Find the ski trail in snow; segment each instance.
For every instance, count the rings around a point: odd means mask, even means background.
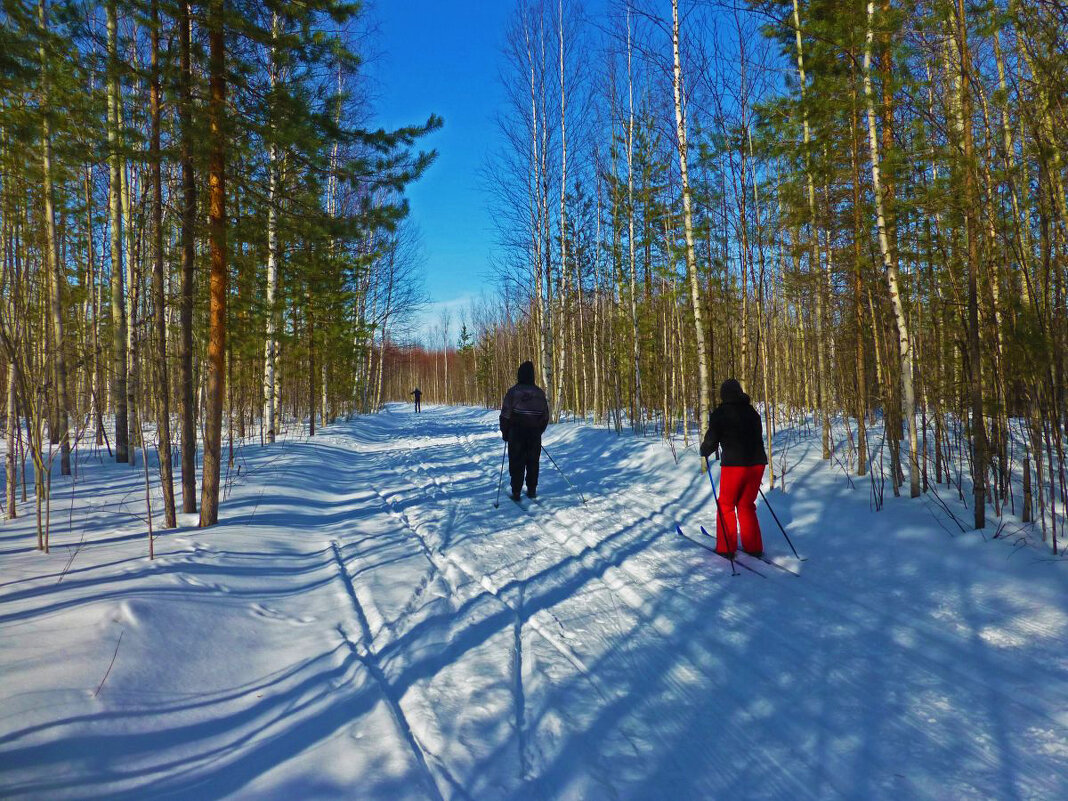
[[[337,630],[343,641],[353,655],[368,671],[376,682],[389,709],[400,734],[406,742],[419,767],[427,788],[433,798],[439,801],[445,801],[427,762],[427,753],[412,731],[401,705],[401,700],[392,692],[388,679],[379,667],[372,652],[359,647],[359,644],[351,640],[342,625],[338,623]]]
[[[250,454],[260,466],[224,507],[232,516],[215,529],[160,536],[156,562],[146,566],[137,537],[87,527],[87,546],[67,573],[18,549],[32,538],[32,521],[16,522],[1,535],[12,549],[0,595],[0,797],[136,799],[150,787],[189,799],[211,786],[227,796],[505,801],[730,799],[734,801],[934,801],[963,798],[1059,800],[1068,796],[1068,665],[1062,656],[1068,618],[1061,568],[1023,564],[1004,543],[945,537],[922,506],[892,501],[881,515],[868,514],[863,492],[838,491],[842,478],[819,461],[819,438],[791,452],[793,493],[770,498],[808,560],[798,581],[769,569],[769,581],[730,580],[720,559],[676,540],[674,525],[716,524],[707,480],[691,451],[679,463],[657,442],[568,423],[549,429],[548,446],[590,501],[582,506],[551,466],[543,473],[542,498],[491,510],[502,455],[493,412],[430,406],[420,418],[393,412],[326,427],[279,458],[269,447]],[[127,624],[122,650],[98,700],[79,691],[83,674],[98,678],[112,655],[116,622]],[[144,488],[107,469],[101,483],[126,481],[94,508]]]
[[[525,782],[530,779],[530,763],[527,751],[527,729],[525,709],[526,702],[523,684],[523,636],[521,611],[523,594],[521,589],[518,594],[513,630],[513,647],[514,651],[513,668],[513,685],[515,716],[515,723],[520,772],[520,779]]]
[[[402,699],[393,691],[388,678],[379,665],[373,647],[373,635],[367,618],[346,567],[339,545],[335,540],[331,545],[339,576],[345,588],[361,630],[361,640],[353,641],[341,623],[336,628],[344,643],[353,655],[368,671],[376,683],[389,709],[399,734],[403,738],[417,763],[433,798],[445,801],[427,761],[429,757],[452,787],[461,797],[468,798],[462,786],[448,770],[418,739],[412,730],[402,705]]]
[[[345,589],[360,627],[364,648],[371,649],[373,641],[373,636],[369,622],[356,593],[355,588],[349,575],[338,543],[334,541],[331,546],[339,577]]]
[[[674,634],[674,626],[662,616],[649,614],[656,594],[639,589],[649,578],[632,571],[623,563],[618,568],[613,564],[595,565],[593,569],[598,572],[597,581],[607,586],[610,591],[608,595],[614,602],[618,598],[663,636]],[[577,559],[599,559],[597,550],[603,542],[551,509],[546,515],[537,514],[524,506],[522,510],[543,534],[555,540]],[[694,676],[700,674],[702,662],[706,664],[714,660],[714,655],[706,651],[700,654],[696,662],[688,662],[688,668]],[[483,466],[468,437],[455,435],[456,440],[479,467]],[[666,680],[677,694],[684,697],[692,693],[687,683],[670,676]],[[817,798],[805,784],[788,781],[791,792],[807,798]],[[640,749],[626,730],[621,728],[621,733],[630,741],[636,755],[640,753]],[[482,578],[483,586],[497,594],[486,576]],[[548,517],[557,522],[562,532],[548,523],[543,517]],[[750,740],[748,744],[751,750],[759,750],[759,742]],[[589,668],[580,662],[580,669],[589,676]],[[739,732],[729,739],[746,740]],[[780,775],[793,779],[790,771],[783,771]],[[602,692],[602,700],[607,703],[611,700]],[[626,582],[621,573],[631,579],[633,583]],[[431,481],[438,484],[431,474],[427,474]],[[627,517],[633,518],[633,512],[629,511]],[[546,632],[536,628],[543,637]],[[698,703],[698,697],[693,697],[694,704]],[[474,572],[464,568],[470,575]],[[662,584],[659,589],[667,589]],[[557,622],[563,629],[563,623]]]
[[[382,495],[383,500],[416,538],[420,544],[422,551],[443,575],[459,573],[480,586],[494,599],[513,615],[518,615],[517,609],[503,597],[504,588],[489,576],[466,564],[461,558],[454,554],[437,551],[429,547],[426,536],[420,531],[420,527],[409,518],[407,514],[397,511],[395,505]],[[590,669],[568,644],[560,639],[532,616],[526,620],[528,625],[590,681],[595,690],[606,700],[610,697],[606,690],[600,686]],[[401,473],[396,473],[398,481],[408,481],[410,486],[417,491],[421,489],[412,483]]]
[[[568,549],[572,556],[580,559],[586,557],[597,558],[598,550],[605,541],[588,532],[591,527],[606,528],[606,520],[594,518],[595,508],[582,508],[590,522],[585,526],[571,522],[556,511],[544,505],[544,499],[539,499],[536,505],[547,510],[544,516],[552,518],[558,525],[554,527],[545,520],[542,514],[524,506],[520,507],[543,532]],[[623,561],[618,564],[605,564],[600,578],[618,598],[634,611],[648,618],[651,594],[644,595],[636,588],[648,581],[649,576],[637,574]],[[457,439],[485,473],[483,460],[474,448],[469,437],[457,435]],[[674,628],[661,617],[655,616],[649,621],[660,633],[671,634]],[[617,511],[622,512],[616,519],[620,522],[627,520],[634,521],[633,508],[628,510],[617,507]],[[666,585],[659,585],[656,590],[670,590]],[[652,517],[651,510],[643,506],[643,511],[649,512],[647,519]],[[619,573],[624,574],[633,581],[628,583]]]
[[[559,525],[553,526],[540,519],[541,515],[524,506],[522,510],[531,517],[543,532],[551,536],[576,557],[595,551],[601,542],[584,528],[562,517],[553,509],[546,515]],[[636,612],[645,616],[650,599],[637,589],[642,579],[624,563],[618,567],[608,567],[600,577],[613,593]],[[456,439],[479,465],[485,475],[484,459],[480,458],[469,437],[457,434]],[[690,667],[696,669],[698,664],[709,664],[715,656],[697,644],[691,647],[698,651],[696,661]],[[634,516],[634,505],[625,510],[613,499],[602,499],[602,505],[613,506],[624,520]],[[997,762],[986,757],[982,749],[970,748],[968,753],[992,769],[997,768]],[[900,725],[903,731],[910,727],[920,731],[925,722],[913,715]],[[661,634],[670,635],[673,627],[661,618],[655,618],[654,625]],[[793,792],[799,792],[806,797],[817,798],[808,786],[794,783]],[[655,513],[644,500],[635,504],[651,514]],[[822,778],[829,786],[834,786],[833,778],[825,773]],[[781,776],[791,776],[791,772],[781,765]],[[848,797],[848,792],[842,788],[835,788],[844,797]],[[685,688],[676,684],[675,689],[685,695]],[[770,683],[774,676],[764,675],[764,681]],[[633,580],[634,584],[625,581],[620,573]],[[822,603],[825,609],[831,606],[825,599]],[[990,688],[987,683],[980,681],[981,687]]]
[[[674,626],[662,616],[650,614],[657,592],[638,589],[649,579],[623,563],[617,566],[610,564],[599,565],[597,580],[608,587],[613,601],[618,598],[666,638],[674,632]],[[599,562],[598,549],[604,542],[582,527],[581,523],[567,519],[541,502],[538,506],[548,509],[545,514],[536,513],[530,508],[522,506],[522,511],[544,535],[550,537],[577,559],[592,559]],[[696,653],[679,655],[687,663],[687,670],[664,679],[679,697],[691,696],[691,683],[685,675],[701,675],[703,666],[717,661],[715,655],[698,642],[689,647]],[[783,791],[797,798],[819,799],[820,795],[796,777],[787,765],[776,764],[778,780],[772,784],[782,784]],[[600,503],[591,508],[580,509],[586,518],[595,518],[596,513],[612,512],[606,506],[615,508],[617,523],[634,519],[634,507],[626,508],[611,499],[600,499]],[[760,743],[744,733],[742,728],[736,724],[728,727],[726,739],[743,744],[746,751],[761,752]],[[456,439],[483,473],[487,472],[469,437],[458,435]],[[440,486],[436,478],[421,462],[413,468],[425,476],[434,486],[433,497],[438,497]],[[496,597],[500,591],[487,577],[482,575],[481,584]],[[643,502],[640,511],[650,518],[661,511]],[[824,786],[835,786],[831,776],[825,773],[821,776]],[[459,565],[473,579],[477,572],[466,565]],[[672,745],[653,730],[667,750]],[[590,669],[580,661],[578,667],[589,676]],[[848,798],[848,792],[836,787],[837,795]],[[611,699],[602,692],[602,702],[609,704]],[[599,528],[608,528],[600,517]],[[765,752],[774,764],[775,755]],[[701,701],[694,695],[692,703],[697,704]],[[637,744],[631,743],[637,755]],[[732,615],[736,622],[741,623],[740,619]],[[525,750],[524,740],[519,747]],[[763,676],[769,682],[773,677]]]
[[[514,615],[516,629],[514,650],[520,667],[523,622],[568,661],[592,687],[604,703],[609,704],[614,700],[609,690],[601,684],[594,672],[566,641],[570,633],[550,608],[541,609],[529,617],[521,613],[521,601],[513,606],[504,596],[507,589],[492,578],[467,563],[457,554],[438,549],[430,549],[426,536],[419,529],[418,525],[405,515],[404,524],[419,537],[426,551],[432,551],[454,565],[470,579],[475,580],[495,599]],[[407,464],[426,477],[434,489],[427,494],[436,500],[444,488],[422,460],[412,460],[411,455],[418,449],[414,447],[404,452]],[[522,677],[520,672],[515,679],[516,720],[525,720],[525,694],[522,688]],[[526,754],[527,750],[525,727],[522,723],[517,726],[517,735],[522,738],[518,746],[522,755],[522,771],[525,778],[531,770]],[[628,742],[635,756],[640,755],[641,750],[631,733],[621,726],[620,733]],[[564,639],[547,629],[537,617],[548,616],[560,629]],[[397,473],[398,479],[406,482],[416,491],[425,491],[425,487],[417,487],[406,472]],[[515,575],[509,572],[508,585],[516,585],[522,593],[522,584]],[[443,540],[449,536],[449,529],[440,532]],[[547,531],[542,522],[534,521],[543,532]],[[478,460],[472,460],[480,470]],[[462,438],[457,438],[458,443],[463,444]],[[448,520],[455,519],[450,513]]]

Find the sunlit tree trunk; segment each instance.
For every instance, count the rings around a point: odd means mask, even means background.
[[[163,213],[160,138],[160,102],[161,98],[159,52],[159,0],[153,0],[151,8],[151,69],[152,73],[150,165],[152,173],[153,197],[152,201],[153,269],[154,332],[156,341],[156,386],[158,454],[164,505],[165,524],[168,529],[176,526],[176,515],[171,463],[170,398],[166,327],[166,300],[164,287],[163,240]]]
[[[793,0],[792,8],[795,36],[796,62],[802,110],[803,142],[809,222],[809,249],[811,269],[815,281],[817,374],[816,390],[820,416],[822,420],[822,459],[829,460],[831,456],[829,404],[827,398],[831,385],[827,371],[825,350],[827,338],[824,331],[825,324],[824,293],[826,281],[823,265],[819,254],[815,183],[811,160],[811,136],[806,92],[807,88],[801,27],[798,0]]]
[[[6,412],[6,446],[5,457],[6,479],[6,513],[8,520],[17,518],[16,491],[18,483],[17,464],[16,434],[19,424],[17,413],[16,392],[16,363],[12,360],[8,365],[7,373]]]
[[[275,407],[276,379],[275,365],[277,346],[277,323],[278,241],[276,204],[278,200],[278,175],[277,171],[278,149],[275,143],[271,142],[268,147],[267,260],[266,291],[266,329],[264,349],[263,414],[266,442],[275,443],[276,433]],[[272,42],[272,61],[269,80],[273,92],[278,79],[277,69],[274,63],[276,45]],[[276,12],[272,18],[272,35],[277,38],[279,26],[278,16]]]
[[[209,328],[202,493],[200,527],[213,525],[218,521],[221,457],[221,431],[225,384],[227,273],[227,256],[225,202],[226,135],[224,129],[225,95],[226,88],[225,57],[224,0],[212,0],[208,7],[209,69],[209,190],[210,194],[209,229],[211,272],[210,284]]]
[[[627,60],[628,112],[627,135],[627,197],[629,264],[629,299],[630,303],[632,352],[634,381],[633,386],[633,403],[634,415],[631,423],[636,428],[640,427],[642,414],[642,390],[641,357],[639,325],[637,308],[635,218],[633,154],[635,117],[634,113],[631,15],[628,7],[627,24]]]
[[[867,0],[867,24],[863,60],[863,84],[867,108],[868,133],[873,190],[875,200],[879,246],[883,261],[887,285],[897,326],[900,361],[900,377],[902,410],[908,425],[910,454],[910,489],[912,498],[920,495],[918,461],[918,441],[915,417],[915,401],[912,366],[912,349],[902,300],[900,295],[898,271],[891,253],[884,206],[874,100],[871,77],[874,6],[874,0]]]
[[[682,102],[683,80],[680,55],[679,38],[678,0],[672,0],[673,90],[680,171],[682,187],[683,221],[686,246],[686,258],[694,320],[694,333],[697,349],[699,381],[698,416],[699,425],[703,426],[707,420],[710,395],[710,383],[706,335],[703,319],[699,281],[695,253],[688,164],[686,121]]]
[[[122,157],[119,151],[119,93],[117,39],[117,17],[115,0],[109,0],[106,11],[108,38],[108,82],[107,95],[110,180],[109,192],[110,216],[112,349],[112,372],[111,383],[112,405],[115,418],[115,457],[117,462],[129,462],[128,442],[129,432],[127,398],[127,323],[125,311],[124,274],[123,264],[121,187],[122,181]]]
[[[180,228],[182,259],[180,287],[179,342],[179,377],[181,416],[181,445],[182,509],[185,514],[197,512],[196,491],[196,456],[197,448],[196,421],[197,411],[193,362],[193,320],[195,251],[196,187],[193,160],[193,143],[192,113],[193,109],[191,47],[192,24],[191,3],[187,0],[179,0],[178,26],[180,54],[179,101],[182,202]]]
[[[58,429],[55,433],[61,442],[61,471],[64,476],[71,474],[67,383],[66,352],[63,312],[63,292],[66,282],[60,258],[53,202],[53,169],[48,66],[44,37],[48,34],[47,14],[45,0],[38,0],[38,17],[42,40],[39,51],[41,63],[42,135],[42,167],[46,244],[51,281],[50,306],[54,351],[52,358],[56,400]]]

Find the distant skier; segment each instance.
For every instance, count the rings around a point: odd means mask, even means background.
[[[764,446],[760,416],[737,380],[732,378],[725,381],[720,388],[722,403],[709,414],[709,427],[700,448],[701,455],[707,458],[722,446],[721,473],[718,501],[717,552],[732,558],[736,550],[739,528],[742,548],[745,552],[758,556],[763,554],[762,538],[755,505],[765,467],[768,462]]]
[[[418,413],[421,411],[421,398],[422,392],[417,386],[413,391],[408,394],[415,396],[414,397],[414,404],[415,412]]]
[[[503,438],[508,444],[509,466],[512,500],[518,502],[525,477],[528,498],[536,498],[541,448],[541,438],[550,420],[549,408],[545,392],[535,384],[534,364],[530,361],[524,361],[519,367],[517,373],[517,384],[510,388],[504,398],[500,414],[500,428]]]

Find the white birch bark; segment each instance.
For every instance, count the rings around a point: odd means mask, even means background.
[[[628,7],[627,16],[627,61],[628,95],[627,152],[628,214],[628,233],[631,333],[634,382],[634,419],[630,422],[636,430],[641,426],[642,414],[642,390],[639,330],[637,306],[635,223],[633,159],[634,125],[635,125],[633,88],[631,12]]]
[[[277,147],[273,143],[269,147],[268,180],[268,209],[267,228],[268,242],[266,300],[267,314],[264,358],[263,399],[264,406],[263,410],[267,443],[273,443],[276,439],[275,399],[276,389],[276,378],[275,365],[277,346],[277,311],[276,307],[277,279],[277,223],[275,205],[277,198]]]
[[[874,0],[867,0],[867,22],[863,58],[863,77],[873,189],[876,209],[878,238],[885,275],[897,326],[901,376],[902,412],[909,430],[910,464],[910,495],[917,498],[920,493],[918,459],[918,445],[915,415],[915,394],[914,390],[912,348],[899,287],[898,271],[891,254],[885,215],[877,135],[875,108],[871,77],[871,68],[873,33]]]
[[[682,186],[683,218],[686,247],[686,259],[694,321],[694,331],[696,340],[699,378],[698,425],[703,426],[707,420],[709,397],[709,368],[707,358],[707,345],[701,306],[701,296],[696,261],[692,217],[688,164],[686,122],[683,104],[683,86],[679,42],[678,0],[672,0],[673,89],[680,170]]]
[[[71,474],[67,381],[62,293],[66,282],[60,260],[54,210],[51,126],[48,111],[50,107],[46,49],[43,40],[39,49],[41,71],[42,117],[42,168],[45,221],[51,291],[50,296],[50,308],[54,342],[53,369],[55,377],[58,419],[58,435],[61,445],[61,473],[66,476]],[[38,0],[38,20],[42,35],[47,35],[48,28],[45,0]]]
[[[831,458],[830,441],[830,420],[826,397],[830,384],[826,371],[824,323],[825,318],[824,301],[824,292],[828,279],[825,273],[818,246],[814,179],[811,162],[811,137],[806,92],[806,75],[804,66],[803,45],[798,0],[793,0],[792,8],[795,36],[796,58],[802,114],[804,157],[810,227],[810,240],[809,244],[811,267],[816,276],[816,288],[817,368],[818,377],[817,388],[822,424],[822,459],[827,460]]]
[[[278,189],[278,147],[273,141],[268,148],[268,193],[266,302],[267,312],[264,353],[263,400],[263,416],[267,443],[276,442],[276,365],[278,313],[276,300],[278,277],[278,246],[276,206]],[[271,89],[275,88],[278,77],[274,62],[276,45],[272,43],[272,61],[269,78]],[[279,20],[276,12],[272,18],[272,38],[276,40],[279,30]]]

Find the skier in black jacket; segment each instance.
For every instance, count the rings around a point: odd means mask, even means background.
[[[416,413],[421,412],[421,398],[422,392],[417,386],[413,391],[408,394],[415,396],[414,397],[414,409]]]
[[[530,361],[524,361],[518,368],[516,385],[510,388],[504,397],[499,420],[502,437],[508,444],[509,466],[512,500],[518,502],[525,477],[528,498],[535,498],[538,479],[541,448],[541,438],[550,420],[549,408],[545,392],[535,384],[534,364]]]
[[[708,430],[700,447],[701,455],[706,458],[722,447],[721,472],[717,516],[717,551],[723,555],[733,557],[737,546],[739,525],[742,550],[758,556],[763,554],[762,539],[755,503],[764,471],[768,461],[764,445],[760,416],[736,379],[729,379],[722,384],[720,391],[722,403],[710,413]]]

